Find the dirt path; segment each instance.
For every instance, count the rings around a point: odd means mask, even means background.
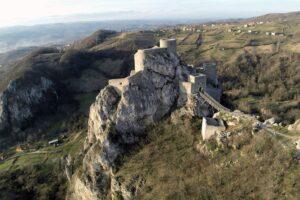
[[[49,154],[58,153],[62,151],[63,150],[58,150],[56,151],[39,151],[24,153],[19,154],[8,158],[3,160],[3,162],[5,162],[9,160],[16,159],[17,157],[17,159],[21,157],[29,155],[42,154]]]

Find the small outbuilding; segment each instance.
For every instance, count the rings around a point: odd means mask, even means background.
[[[202,136],[203,140],[207,140],[211,138],[213,136],[222,132],[226,130],[225,126],[223,121],[218,119],[204,117],[202,123]]]
[[[55,139],[50,141],[49,140],[48,144],[54,146],[58,146],[60,142],[59,139]]]

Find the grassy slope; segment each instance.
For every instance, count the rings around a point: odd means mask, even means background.
[[[299,161],[294,160],[292,156],[293,150],[284,148],[277,139],[265,133],[261,133],[253,137],[245,130],[242,135],[232,139],[232,143],[239,144],[240,148],[237,150],[225,147],[217,147],[213,141],[202,145],[207,145],[208,149],[214,150],[212,154],[199,153],[195,147],[201,140],[200,132],[201,120],[195,120],[183,119],[177,126],[167,121],[162,123],[150,133],[150,138],[148,143],[141,149],[137,153],[127,157],[122,167],[116,174],[129,180],[138,175],[144,177],[144,185],[138,189],[137,195],[137,199],[251,199],[300,199],[299,191],[300,185],[298,181],[300,174],[300,166]]]

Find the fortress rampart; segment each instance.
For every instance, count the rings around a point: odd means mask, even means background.
[[[201,91],[205,91],[214,97],[219,102],[221,90],[219,88],[215,88],[218,84],[216,63],[204,63],[201,68],[196,68],[193,66],[187,66],[189,73],[185,80],[180,80],[179,84],[182,95],[187,96],[194,95]],[[163,55],[170,56],[173,54],[177,55],[176,50],[176,39],[160,39],[160,47],[155,47],[147,49],[138,50],[134,56],[135,66],[135,70],[131,70],[130,76],[134,76],[138,72],[145,70],[145,61],[149,60],[153,60],[154,57]],[[115,87],[118,92],[121,93],[123,92],[124,88],[128,83],[129,77],[122,79],[114,79],[109,81],[109,85]]]

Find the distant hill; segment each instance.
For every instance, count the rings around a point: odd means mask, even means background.
[[[24,47],[26,48],[22,48],[15,50],[10,51],[0,54],[0,65],[5,65],[10,64],[17,61],[21,59],[25,56],[31,52],[35,50],[37,50],[38,47]]]
[[[0,53],[13,50],[24,47],[37,46],[44,46],[64,44],[71,43],[77,40],[83,39],[92,33],[100,29],[112,30],[117,31],[128,31],[147,30],[160,27],[166,25],[173,25],[180,22],[174,21],[170,21],[132,20],[125,20],[121,21],[115,20],[117,21],[106,21],[84,22],[65,23],[51,24],[46,24],[30,26],[21,26],[4,28],[0,28]]]
[[[93,33],[93,34],[82,40],[74,43],[72,46],[72,48],[77,49],[88,49],[101,43],[107,38],[110,36],[117,33],[115,31],[99,30]]]
[[[267,21],[282,20],[280,21],[288,20],[292,20],[300,17],[300,11],[296,11],[298,12],[282,13],[272,13],[260,16],[247,19],[247,20],[251,21],[255,20],[256,21]]]

